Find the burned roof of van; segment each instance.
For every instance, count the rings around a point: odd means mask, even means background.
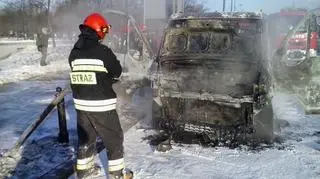
[[[175,28],[198,29],[214,29],[219,30],[219,29],[223,30],[232,29],[243,26],[249,26],[249,24],[256,24],[260,26],[261,24],[262,23],[257,23],[262,20],[262,15],[260,14],[250,12],[238,13],[224,13],[214,12],[212,13],[207,13],[201,16],[190,16],[183,14],[176,14],[176,16],[171,18],[171,19],[168,24],[167,28]]]
[[[253,12],[219,12],[215,11],[217,12],[209,12],[199,15],[200,14],[193,15],[195,14],[189,14],[177,13],[172,15],[170,19],[172,20],[177,19],[181,19],[200,18],[236,18],[234,19],[245,18],[260,19],[265,15],[261,12],[257,12],[259,13]]]
[[[245,18],[243,14],[237,15],[233,14],[228,16],[224,14],[218,14],[205,17],[183,17],[175,18],[170,20],[165,31],[163,44],[161,47],[159,56],[163,57],[176,56],[187,56],[191,58],[196,58],[196,56],[203,57],[206,55],[212,57],[213,54],[226,55],[231,53],[229,52],[242,53],[252,51],[253,44],[254,44],[262,33],[263,29],[263,22],[261,16],[252,16],[252,14],[246,15]]]

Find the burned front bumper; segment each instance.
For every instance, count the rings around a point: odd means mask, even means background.
[[[161,120],[164,121],[173,122],[177,124],[197,124],[203,126],[229,126],[244,125],[248,125],[252,124],[253,114],[253,102],[251,97],[235,98],[228,96],[205,94],[181,92],[165,92],[160,90],[159,96],[156,96],[161,103]]]

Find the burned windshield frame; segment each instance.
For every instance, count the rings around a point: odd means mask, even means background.
[[[232,41],[233,39],[232,34],[228,33],[223,33],[223,32],[221,33],[212,33],[211,36],[210,47],[210,51],[218,53],[222,51],[225,51],[231,49],[232,45]]]
[[[204,51],[208,49],[209,45],[210,34],[208,32],[204,33],[194,32],[195,33],[190,33],[189,38],[189,48],[190,52]]]
[[[170,52],[176,53],[185,51],[185,50],[187,47],[188,38],[187,35],[181,34],[171,34],[166,37],[166,50]]]
[[[263,32],[263,24],[261,19],[244,19],[236,18],[227,20],[217,19],[181,19],[173,20],[170,22],[165,34],[164,48],[162,48],[161,52],[161,56],[168,55],[167,53],[177,54],[186,53],[199,53],[203,52],[212,53],[226,53],[232,49],[233,49],[232,43],[234,36],[246,36],[250,37],[254,36]]]

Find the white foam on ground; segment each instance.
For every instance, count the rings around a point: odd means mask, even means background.
[[[5,59],[0,61],[0,84],[4,84],[9,83],[16,82],[36,77],[53,76],[55,75],[59,77],[59,73],[64,72],[69,70],[69,67],[67,57],[70,51],[71,47],[59,46],[54,49],[49,47],[47,61],[49,64],[46,66],[40,66],[41,53],[37,51],[36,46],[27,46],[22,50],[18,52],[13,54],[9,57]]]
[[[196,145],[175,145],[171,151],[164,153],[155,152],[142,138],[153,132],[146,130],[142,130],[135,127],[131,128],[125,135],[124,145],[125,149],[125,159],[127,166],[135,172],[135,178],[139,179],[198,178],[217,178],[222,179],[237,178],[279,178],[283,179],[302,178],[319,178],[320,174],[320,141],[319,143],[320,120],[318,116],[305,116],[294,98],[282,94],[275,97],[273,101],[277,117],[288,121],[290,125],[282,130],[280,134],[285,139],[284,146],[289,146],[280,150],[276,148],[268,148],[261,151],[252,151],[236,149],[230,149],[221,147],[217,148],[206,148]],[[51,59],[49,65],[45,67],[39,67],[39,63],[36,59],[40,57],[40,53],[37,53],[35,47],[29,47],[24,50],[0,62],[0,84],[27,79],[39,75],[51,75],[68,69],[66,57],[60,57],[60,54]],[[33,155],[35,153],[22,153],[26,158],[30,158],[29,163],[24,163],[19,171],[25,174],[23,178],[31,178],[40,173],[45,169],[53,166],[54,162],[58,162],[66,156],[63,152],[58,155],[52,151],[61,149],[61,147],[57,147],[50,150],[51,154]],[[40,140],[47,136],[57,136],[58,127],[57,120],[57,114],[53,113],[50,117],[32,137],[36,141]],[[137,95],[132,98],[135,105],[126,104],[128,108],[132,107],[131,111],[145,112],[145,115],[138,115],[134,118],[141,117],[150,117],[149,113],[150,103],[145,100],[143,95]],[[67,118],[69,131],[75,131],[76,118],[73,106],[69,105],[67,109]],[[15,141],[15,134],[7,131],[13,129],[14,125],[2,132],[3,136],[9,139],[4,141],[0,146],[9,145]],[[129,111],[128,113],[121,113],[120,118],[122,121],[129,120],[134,120]],[[44,98],[35,101],[42,103],[48,99]],[[24,96],[29,95],[29,92],[18,94]],[[12,162],[9,166],[14,168],[16,163]],[[34,111],[30,111],[30,116],[35,115]],[[37,147],[30,151],[40,151]],[[106,159],[101,161],[106,167]],[[36,147],[36,145],[29,145],[28,147]],[[70,132],[69,134],[74,136],[76,134]],[[72,150],[67,150],[64,152],[72,152]],[[1,165],[6,164],[2,160]]]

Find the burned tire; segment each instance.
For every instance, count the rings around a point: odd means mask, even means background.
[[[274,139],[274,132],[275,120],[273,114],[273,110],[272,105],[267,105],[257,114],[255,115],[254,120],[254,137],[260,140],[267,142],[272,142]]]
[[[158,103],[154,100],[152,102],[152,124],[151,124],[154,129],[160,129],[161,115],[162,109]]]

